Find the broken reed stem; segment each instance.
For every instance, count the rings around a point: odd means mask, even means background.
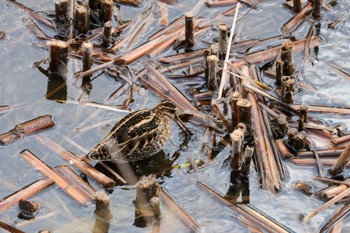
[[[345,167],[350,160],[350,142],[349,142],[342,153],[339,157],[336,162],[332,167],[332,168],[328,170],[328,173],[334,176],[338,175],[342,173]]]
[[[328,232],[329,229],[336,224],[343,220],[348,214],[350,210],[350,205],[348,204],[344,206],[336,211],[332,218],[324,225],[320,231],[320,233],[323,233]],[[334,232],[329,232],[332,233]]]
[[[335,138],[334,137],[331,141],[332,143],[336,145],[346,142],[350,140],[350,135],[346,135],[341,137]]]
[[[103,33],[102,46],[105,47],[109,47],[111,41],[112,31],[112,23],[113,22],[109,21],[104,24]]]
[[[252,104],[246,99],[245,99],[242,98],[237,101],[237,106],[238,112],[237,114],[238,118],[238,122],[242,122],[246,126],[245,135],[247,138],[251,138],[253,136],[252,123]]]
[[[65,180],[61,177],[53,170],[35,155],[28,150],[21,151],[21,155],[28,163],[32,164],[32,165],[46,176],[51,179],[65,192],[80,204],[82,205],[86,205],[89,200],[86,196],[80,193],[76,188],[72,186]]]
[[[150,204],[150,200],[154,197],[159,197],[161,188],[154,175],[153,175],[146,176],[142,176],[140,180],[136,183],[136,189],[135,212],[135,220],[134,224],[139,227],[145,226],[152,222],[153,219],[155,215],[152,208]]]
[[[89,7],[87,2],[84,2],[83,5],[77,5],[75,9],[75,19],[74,26],[78,33],[76,34],[85,34],[89,31],[90,27],[90,16]]]
[[[244,140],[244,134],[245,130],[240,129],[236,129],[230,134],[231,144],[231,155],[230,164],[231,168],[235,170],[240,169],[240,168],[242,164],[243,146]]]
[[[226,70],[227,70],[227,65],[230,53],[231,45],[233,38],[234,33],[237,19],[238,13],[240,7],[240,3],[238,3],[236,7],[235,14],[232,24],[230,32],[230,34],[228,42],[226,54],[223,66],[223,70],[218,91],[218,95],[217,99],[221,99],[224,87],[228,79],[228,75],[229,76]]]
[[[287,159],[289,159],[293,157],[294,155],[292,153],[285,144],[283,140],[279,139],[280,140],[276,140],[276,143],[282,157],[282,158]]]
[[[69,22],[69,0],[55,0],[55,6],[56,22],[61,25],[67,25]]]
[[[49,71],[52,73],[65,74],[67,68],[66,68],[68,61],[69,48],[69,44],[66,42],[58,40],[51,40],[49,43]]]
[[[287,103],[290,104],[294,102],[295,84],[296,82],[294,77],[290,76],[284,76],[283,75],[282,80],[281,97],[282,101]]]
[[[299,13],[298,13],[285,24],[284,25],[282,29],[283,32],[288,35],[289,34],[293,32],[307,17],[307,16],[311,14],[313,7],[311,2],[310,2],[306,4]]]
[[[219,61],[218,57],[214,55],[211,55],[207,57],[207,68],[208,76],[206,81],[207,87],[210,90],[216,91],[218,86],[217,74],[218,62]]]
[[[309,104],[308,109],[309,112],[325,113],[329,113],[344,114],[350,114],[350,109],[348,108],[329,107],[323,106],[310,106]],[[298,111],[300,109],[300,105],[293,104],[295,105],[290,105],[290,109],[291,107],[294,111]]]
[[[93,44],[89,42],[85,42],[82,44],[82,48],[83,58],[82,57],[83,65],[83,72],[84,72],[91,69],[92,65],[92,58]]]
[[[292,75],[294,71],[293,60],[293,53],[292,55],[293,47],[293,42],[289,40],[287,40],[282,44],[281,55],[281,59],[283,63],[283,65],[282,72],[284,76],[288,76]]]
[[[301,1],[302,0],[293,0],[293,12],[297,14],[298,13],[300,12],[302,8]]]
[[[276,84],[279,88],[282,84],[282,80],[281,82],[283,74],[282,72],[284,71],[282,71],[283,69],[283,63],[279,58],[276,62]]]
[[[251,159],[252,159],[254,151],[254,147],[249,147],[248,145],[245,149],[242,161],[241,170],[245,172],[247,173],[245,174],[249,174],[250,170]]]
[[[2,212],[13,206],[17,204],[19,200],[23,199],[27,199],[35,195],[55,183],[53,180],[49,179],[42,179],[37,181],[36,181],[29,185],[15,192],[4,198],[0,201],[0,212]]]
[[[87,183],[79,176],[67,165],[60,165],[55,167],[55,171],[71,185],[73,186],[83,194],[87,197],[88,197],[90,201],[94,200],[94,196],[96,192],[97,191],[93,188]]]
[[[18,216],[20,219],[27,220],[33,219],[40,208],[40,205],[37,203],[32,201],[24,200],[26,199],[21,199],[20,201],[19,199],[18,205],[20,212]]]
[[[41,143],[45,146],[58,154],[63,158],[68,161],[73,166],[80,170],[89,176],[94,179],[106,188],[111,187],[115,185],[115,183],[113,180],[97,170],[87,163],[83,161],[80,160],[77,156],[70,152],[66,150],[65,149],[48,138],[43,136],[37,135],[36,138]]]
[[[6,145],[12,142],[17,139],[21,138],[24,136],[32,134],[40,131],[46,129],[51,128],[55,126],[55,122],[52,120],[52,116],[48,115],[44,115],[26,122],[16,125],[14,129],[6,133],[0,135],[0,145]]]
[[[303,166],[312,166],[316,165],[316,160],[313,158],[294,158],[293,160],[292,158],[292,163],[296,165]],[[320,160],[324,166],[333,166],[336,162],[337,160],[333,158],[321,158]],[[350,163],[349,161],[346,165],[346,167],[350,168]]]
[[[231,119],[233,128],[234,130],[237,126],[239,122],[238,117],[238,110],[237,103],[241,96],[239,92],[236,91],[232,93],[231,98]]]
[[[299,117],[303,122],[307,122],[308,120],[308,105],[304,104],[301,104],[300,106],[299,113]]]
[[[318,150],[317,152],[320,157],[339,157],[344,150]],[[297,157],[299,158],[314,157],[314,153],[311,151],[302,151],[297,153]]]
[[[147,64],[145,65],[147,72],[147,76],[145,77],[141,77],[141,78],[143,82],[157,93],[158,93],[164,98],[173,101],[176,105],[180,113],[181,112],[186,111],[195,113],[199,112],[188,99],[171,84],[166,78],[166,77],[157,70],[150,65],[151,64]]]
[[[15,227],[8,224],[4,222],[0,221],[0,228],[2,228],[9,232],[14,233],[27,233],[25,232],[20,230]]]
[[[100,20],[103,22],[101,23],[105,23],[109,21],[112,21],[113,9],[113,0],[101,0],[99,1],[100,7]]]
[[[348,188],[342,192],[341,193],[330,200],[315,210],[311,212],[305,216],[304,217],[302,221],[305,223],[309,221],[312,218],[321,212],[337,202],[338,201],[347,196],[350,195],[350,188]]]
[[[161,188],[160,191],[160,197],[164,203],[164,204],[168,206],[168,207],[175,215],[179,217],[180,221],[188,228],[192,231],[190,232],[197,232],[197,231],[199,228],[199,224],[174,200],[165,190]]]
[[[110,209],[110,198],[106,193],[102,191],[98,191],[94,196],[95,196],[95,206],[96,208],[94,212],[98,217],[105,221],[109,221],[112,219],[112,215]]]
[[[228,202],[222,195],[205,184],[199,181],[198,180],[196,184],[212,195],[216,199],[233,210],[238,213],[240,217],[238,219],[242,217],[246,219],[251,223],[253,223],[263,228],[266,232],[277,233],[286,233],[290,232],[290,230],[273,220],[269,218],[264,214],[259,211],[254,209],[248,204],[240,204],[232,205],[232,203]]]
[[[223,61],[225,59],[227,50],[227,35],[228,29],[226,24],[225,23],[221,23],[223,24],[220,24],[219,29],[220,34],[219,37],[219,57],[220,61]]]
[[[186,14],[185,12],[185,39],[187,47],[191,48],[193,47],[195,43],[194,38],[194,29],[193,14],[191,12],[187,12]]]
[[[287,119],[286,115],[282,114],[278,114],[274,119],[271,126],[273,129],[274,134],[276,138],[284,138],[285,134],[286,136],[287,128]]]
[[[248,99],[252,104],[252,114],[253,120],[254,136],[255,140],[254,141],[255,153],[258,165],[260,176],[262,188],[265,190],[271,191],[273,194],[275,191],[273,181],[272,172],[269,163],[267,152],[266,143],[262,126],[262,122],[259,110],[256,101],[255,97],[252,93],[248,93]]]
[[[314,0],[313,3],[313,10],[312,14],[313,18],[317,19],[321,17],[321,9],[323,4],[323,0]]]

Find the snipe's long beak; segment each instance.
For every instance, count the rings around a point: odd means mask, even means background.
[[[174,122],[175,120],[175,122],[186,135],[187,136],[191,136],[192,134],[191,132],[187,127],[182,121],[179,117],[178,114],[175,114]]]

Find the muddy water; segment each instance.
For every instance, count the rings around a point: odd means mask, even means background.
[[[127,113],[102,110],[68,103],[62,104],[45,98],[50,85],[47,77],[32,64],[47,57],[48,51],[42,47],[43,43],[27,30],[22,21],[27,14],[5,1],[0,1],[0,30],[6,32],[6,38],[0,41],[0,105],[9,105],[15,107],[12,111],[0,117],[0,132],[5,132],[11,129],[17,124],[42,115],[51,114],[57,124],[55,128],[41,133],[78,155],[85,153],[66,140],[74,141],[87,150],[91,148],[107,134],[111,127]],[[296,103],[317,104],[331,106],[345,106],[350,98],[350,81],[334,71],[330,65],[335,64],[350,72],[348,54],[350,53],[349,42],[350,19],[347,18],[333,29],[328,27],[329,23],[349,13],[350,5],[349,1],[339,1],[335,7],[325,12],[321,20],[320,35],[324,42],[316,51],[311,49],[311,60],[305,61],[302,54],[295,54],[295,65],[302,72],[301,81],[311,85],[317,92],[301,91],[296,95]],[[226,193],[229,186],[230,169],[221,165],[230,152],[226,147],[218,155],[212,163],[197,174],[189,174],[184,170],[173,170],[161,179],[162,185],[201,226],[200,232],[250,232],[235,218],[239,217],[235,212],[212,199],[209,195],[195,185],[199,179],[222,193]],[[311,212],[323,203],[312,197],[308,197],[294,190],[292,186],[295,182],[300,181],[312,183],[317,191],[325,186],[311,178],[318,173],[314,167],[298,167],[284,162],[288,177],[280,194],[274,195],[260,189],[257,173],[252,165],[250,177],[251,204],[295,232],[316,232],[338,207],[331,207],[317,216],[309,224],[302,224],[298,219],[298,214]],[[57,187],[53,187],[30,200],[38,201],[43,207],[36,221],[24,222],[17,218],[17,208],[14,207],[0,214],[0,221],[14,224],[26,232],[36,232],[43,229],[50,229],[56,232],[90,232],[94,225],[93,205],[82,207],[72,200]],[[34,137],[29,136],[12,144],[0,148],[1,161],[0,166],[0,197],[4,197],[43,176],[19,157],[19,152],[27,148],[53,167],[63,163],[62,159],[37,142]],[[282,25],[293,15],[291,11],[283,7],[280,1],[264,1],[251,11],[238,23],[236,40],[259,39],[280,35]],[[138,164],[136,169],[139,173],[160,172],[169,165],[174,157],[179,156],[174,163],[184,163],[189,156],[205,159],[199,153],[204,129],[195,125],[187,124],[194,133],[189,142],[181,146],[184,141],[183,135],[176,125],[172,125],[172,136],[163,153],[154,158]],[[81,81],[73,78],[73,73],[82,68],[79,60],[71,59],[68,65],[69,72],[65,92],[60,94],[70,101],[86,98],[90,101],[102,103],[116,90],[126,84],[121,80],[115,80],[106,74],[102,74],[92,82],[92,89],[88,97],[84,96]],[[110,232],[148,232],[151,228],[138,228],[134,226],[134,207],[135,191],[133,186],[117,187],[110,196],[113,216],[110,226]],[[161,99],[148,90],[140,86],[135,92],[135,102],[130,107],[131,111],[155,105]],[[186,232],[187,230],[175,216],[163,206],[162,232]],[[192,8],[197,1],[180,1],[176,6],[169,6],[170,22]],[[137,8],[122,5],[119,10],[121,17],[126,20],[133,18],[150,7],[152,0]],[[350,120],[348,116],[313,114],[324,122],[330,124],[345,124],[345,130],[349,131]],[[32,1],[28,0],[19,2],[37,11],[48,11],[54,9],[52,1]],[[217,40],[217,30],[212,30],[200,36],[195,48],[203,48]],[[186,91],[190,87],[199,87],[203,82],[203,76],[194,79],[173,81],[181,91]],[[205,5],[197,15],[212,18],[228,8],[207,8]],[[292,34],[298,39],[305,38],[312,21],[309,19]],[[154,20],[150,28],[140,40],[139,44],[145,42],[147,38],[159,29],[158,21]],[[109,104],[122,104],[128,97],[127,90]],[[168,50],[156,57],[157,58],[184,51],[180,47],[178,51]],[[53,36],[55,32],[39,24],[49,36]],[[230,25],[233,17],[227,17],[220,19]],[[143,63],[132,64],[134,70],[139,70]],[[350,230],[350,224],[344,223],[343,233]],[[263,77],[266,82],[273,84],[273,80],[267,77]],[[91,181],[94,186],[101,189],[97,184]],[[47,64],[42,64],[43,68],[47,69]],[[241,14],[247,11],[246,7]],[[251,48],[257,50],[261,48]]]

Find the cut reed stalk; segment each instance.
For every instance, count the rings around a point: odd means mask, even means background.
[[[217,56],[213,55],[211,55],[207,57],[207,65],[208,63],[207,70],[208,76],[206,81],[206,85],[209,90],[211,90],[216,91],[218,87],[217,73],[218,63],[219,60]]]
[[[2,212],[13,206],[17,204],[19,200],[23,199],[27,199],[35,195],[49,187],[55,183],[53,180],[49,179],[42,179],[37,181],[36,181],[21,189],[13,193],[8,196],[3,198],[0,202],[0,212]]]
[[[93,44],[89,42],[84,42],[82,45],[82,49],[83,55],[82,59],[83,65],[83,72],[84,72],[91,69],[92,65],[92,58]]]
[[[187,47],[191,48],[195,45],[194,36],[194,31],[193,33],[194,28],[193,15],[191,12],[187,12],[186,14],[185,12],[185,39]]]
[[[66,42],[58,40],[51,40],[49,43],[49,54],[50,52],[49,59],[49,71],[52,73],[65,74],[67,68],[66,68],[68,61],[68,56],[69,44]]]
[[[336,176],[342,173],[345,167],[348,163],[350,160],[350,143],[348,143],[344,150],[337,160],[336,162],[332,167],[332,168],[328,170],[328,173],[332,175],[332,176]]]
[[[6,133],[0,135],[0,145],[6,145],[12,142],[17,139],[21,138],[24,136],[39,132],[43,130],[51,128],[55,126],[55,122],[52,120],[52,116],[48,115],[44,115],[44,116],[39,117],[23,123],[16,125],[14,129]]]
[[[94,200],[94,196],[96,192],[96,190],[88,184],[79,176],[67,165],[60,165],[55,167],[55,171],[64,179],[78,190],[84,195],[91,201]]]
[[[32,165],[46,176],[51,179],[65,192],[80,204],[82,205],[86,205],[89,200],[86,196],[82,194],[74,187],[65,180],[35,155],[28,150],[21,151],[21,155],[28,163],[32,164]]]
[[[107,21],[105,24],[104,22],[103,33],[102,46],[105,47],[109,47],[111,41],[112,31],[112,23],[111,21]]]
[[[78,32],[78,34],[84,34],[88,32],[90,28],[90,14],[89,7],[87,2],[84,2],[83,5],[77,5],[75,9],[75,21],[74,26],[75,28]]]
[[[286,23],[282,28],[283,32],[288,35],[294,31],[306,18],[307,16],[311,14],[313,7],[312,3],[307,3],[298,14],[297,14]]]
[[[160,196],[161,200],[165,203],[174,214],[179,217],[181,222],[192,232],[197,232],[197,231],[199,228],[199,224],[180,206],[179,205],[165,190],[161,188],[160,191]]]
[[[110,178],[106,176],[85,162],[80,160],[77,156],[70,152],[66,150],[65,149],[48,138],[43,136],[38,135],[36,138],[37,140],[48,148],[57,153],[63,158],[68,161],[73,166],[80,170],[89,176],[94,179],[106,188],[111,187],[115,185],[115,182]]]
[[[100,19],[102,23],[105,23],[109,21],[112,21],[113,11],[113,0],[101,0],[99,1],[100,7]]]
[[[305,223],[311,220],[312,218],[326,209],[337,202],[338,201],[347,196],[350,195],[350,188],[348,188],[342,192],[324,204],[315,210],[311,212],[305,216],[304,216],[302,221]]]

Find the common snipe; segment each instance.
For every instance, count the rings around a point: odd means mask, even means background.
[[[87,158],[97,160],[109,160],[117,162],[120,161],[129,161],[129,162],[141,160],[148,158],[160,151],[168,140],[170,135],[170,120],[173,120],[183,127],[185,127],[177,116],[176,111],[176,107],[173,102],[164,100],[160,102],[157,106],[151,109],[146,109],[133,112],[126,116],[114,126],[110,133],[97,145],[88,153]]]

